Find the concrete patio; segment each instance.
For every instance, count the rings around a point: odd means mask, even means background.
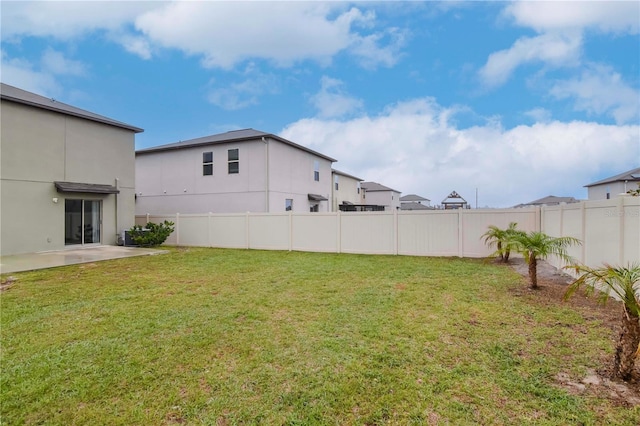
[[[129,257],[162,254],[168,252],[164,250],[132,247],[110,246],[105,245],[80,248],[75,248],[56,251],[50,251],[7,256],[0,257],[0,273],[4,274],[25,271],[41,269],[85,263]]]

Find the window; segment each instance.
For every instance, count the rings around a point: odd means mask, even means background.
[[[228,174],[238,174],[239,172],[239,149],[232,149],[228,150]]]
[[[293,199],[286,199],[285,202],[285,210],[288,211],[292,211],[293,205]]]
[[[213,175],[213,153],[211,152],[203,152],[203,176],[209,176]]]
[[[317,204],[310,206],[310,212],[319,212],[319,205]]]
[[[339,188],[339,179],[338,175],[335,175],[334,178],[334,182],[335,190],[337,191]]]
[[[357,194],[360,194],[361,187],[360,182],[357,182]]]
[[[319,181],[319,163],[316,159],[316,161],[314,161],[314,179],[315,181]]]

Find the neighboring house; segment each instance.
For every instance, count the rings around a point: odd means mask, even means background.
[[[332,180],[333,184],[332,189],[332,211],[339,211],[341,205],[359,205],[363,204],[364,195],[361,186],[363,179],[356,177],[335,169],[332,169]]]
[[[140,150],[136,151],[136,214],[215,213],[274,212],[296,211],[302,212],[331,210],[332,177],[331,164],[337,160],[272,134],[250,129],[243,129]]]
[[[448,197],[443,200],[442,203],[444,209],[466,209],[470,208],[470,206],[463,197],[462,197],[455,191],[454,191],[448,195]]]
[[[383,206],[385,210],[390,211],[400,208],[400,198],[401,192],[390,188],[375,182],[362,182],[361,186],[365,191],[364,205]]]
[[[120,234],[134,225],[134,200],[135,134],[144,131],[139,128],[29,92],[1,83],[1,127],[0,146],[1,158],[0,179],[1,255],[8,255],[62,249],[66,247],[101,244],[116,245]]]
[[[621,194],[625,194],[630,190],[638,189],[638,185],[640,184],[640,167],[622,173],[584,186],[588,189],[588,199],[593,200],[608,199],[619,196]]]
[[[430,200],[415,194],[410,194],[405,196],[400,197],[400,203],[401,201],[400,210],[428,210],[433,208],[430,205]]]
[[[518,208],[534,206],[550,206],[562,204],[578,203],[581,200],[578,200],[573,197],[560,197],[549,195],[549,196],[536,200],[526,203],[516,205],[514,208]]]

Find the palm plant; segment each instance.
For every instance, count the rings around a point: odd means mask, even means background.
[[[568,247],[581,244],[580,240],[572,237],[552,237],[541,232],[534,231],[529,233],[519,232],[513,233],[510,238],[510,242],[515,250],[523,255],[528,265],[528,273],[530,281],[530,289],[538,289],[537,278],[537,264],[538,260],[546,259],[551,256],[554,255],[569,263],[573,263],[573,259],[567,252]]]
[[[485,244],[489,247],[495,246],[496,250],[491,256],[498,256],[501,262],[508,263],[509,258],[512,247],[511,238],[513,234],[521,231],[516,230],[517,222],[510,222],[507,229],[501,229],[494,225],[490,225],[488,231],[483,234],[481,238],[484,238]]]
[[[589,295],[594,294],[596,289],[600,291],[597,297],[601,303],[605,303],[611,296],[623,302],[622,326],[616,350],[615,361],[615,374],[625,380],[630,380],[633,371],[635,360],[640,350],[640,264],[634,264],[627,267],[617,267],[605,264],[599,268],[592,268],[582,265],[575,265],[571,266],[580,276],[569,286],[563,298],[567,299],[585,284],[585,292]]]

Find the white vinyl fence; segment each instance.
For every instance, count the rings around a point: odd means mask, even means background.
[[[627,265],[634,262],[640,262],[640,197],[622,196],[615,199],[592,201],[555,206],[549,206],[541,208],[541,231],[552,236],[568,236],[577,238],[582,242],[582,246],[576,246],[569,249],[569,254],[581,263],[593,267],[608,263],[614,265]],[[562,266],[560,261],[556,259],[551,262],[557,267]]]
[[[518,228],[527,231],[541,231],[553,236],[570,236],[580,239],[583,244],[569,250],[572,257],[589,266],[598,266],[605,262],[622,265],[640,261],[640,197],[620,197],[612,200],[592,201],[540,208],[375,212],[295,213],[194,214],[152,215],[136,216],[136,225],[167,220],[175,222],[175,231],[167,241],[168,245],[345,253],[475,257],[485,257],[491,253],[480,238],[490,224],[505,229],[510,222],[517,222]],[[552,260],[555,266],[562,266],[558,260]]]
[[[491,224],[505,229],[512,220],[518,223],[518,228],[528,231],[539,230],[540,208],[523,209],[408,211],[380,212],[288,213],[202,214],[150,215],[136,216],[136,224],[143,225],[148,222],[160,222],[167,220],[175,222],[175,231],[165,243],[169,245],[278,250],[287,250],[321,252],[435,256],[484,257],[491,253],[480,238]]]

